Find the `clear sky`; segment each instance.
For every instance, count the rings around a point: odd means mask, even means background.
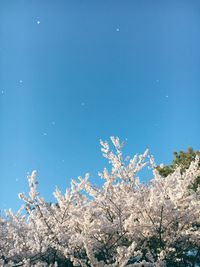
[[[170,163],[172,159],[172,151],[185,149],[189,146],[199,150],[200,114],[200,1],[187,0],[158,1],[128,0],[45,0],[0,0],[0,172],[0,210],[11,207],[15,210],[19,207],[18,192],[27,192],[27,173],[37,169],[40,190],[47,200],[52,200],[52,192],[57,184],[62,190],[69,186],[71,179],[88,172],[92,173],[92,180],[98,184],[97,173],[108,163],[101,156],[99,138],[108,140],[111,135],[119,136],[123,140],[127,138],[126,153],[131,155],[143,152],[147,146],[158,162]]]

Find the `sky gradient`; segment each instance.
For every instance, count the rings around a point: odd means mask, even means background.
[[[0,179],[0,209],[12,207],[15,211],[21,203],[17,196],[18,192],[27,192],[27,172],[38,170],[39,189],[49,202],[53,200],[52,193],[56,185],[64,191],[65,187],[69,187],[71,179],[88,172],[92,174],[92,181],[98,184],[97,173],[108,163],[101,156],[99,139],[108,140],[111,135],[119,136],[123,140],[127,139],[125,150],[126,154],[142,153],[148,147],[158,163],[170,163],[172,159],[172,152],[192,146],[195,150],[199,149],[200,115],[199,101],[200,95],[200,2],[189,0],[172,1],[114,0],[99,1],[79,0],[47,0],[16,0],[18,1],[2,0],[0,4],[0,164],[1,168]]]

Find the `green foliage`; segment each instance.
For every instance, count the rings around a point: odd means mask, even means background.
[[[183,151],[178,152],[174,152],[174,159],[172,165],[173,169],[174,168],[178,166],[181,167],[181,172],[183,172],[187,169],[188,169],[192,161],[195,160],[195,159],[197,155],[200,156],[200,151],[194,151],[193,148],[189,147],[188,149],[189,150],[185,152]],[[200,167],[200,164],[199,165]]]
[[[158,170],[160,175],[164,177],[166,177],[170,174],[174,172],[174,168],[173,170],[172,165],[168,165],[170,166],[166,166],[160,167],[162,166],[157,166],[157,170]]]
[[[173,154],[174,154],[174,158],[172,164],[170,165],[162,166],[158,166],[157,169],[158,170],[160,175],[164,177],[166,177],[170,174],[174,172],[177,167],[180,167],[181,173],[184,173],[186,169],[188,169],[192,161],[195,160],[196,156],[199,156],[200,158],[200,150],[194,151],[192,147],[189,147],[187,151],[186,152],[182,151],[178,152],[175,151]],[[191,189],[195,191],[196,191],[198,187],[200,184],[200,176],[196,179],[195,183],[192,184],[190,188]],[[199,168],[200,166],[200,160],[199,162]]]

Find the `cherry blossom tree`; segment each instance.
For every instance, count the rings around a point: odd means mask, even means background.
[[[51,204],[45,201],[40,195],[37,189],[38,185],[36,171],[32,172],[28,179],[30,191],[28,195],[22,193],[18,194],[24,203],[17,214],[8,209],[6,216],[0,218],[0,248],[1,266],[48,266],[115,267],[136,266],[140,267],[197,266],[200,262],[200,186],[194,190],[190,186],[200,174],[198,166],[199,159],[198,157],[191,163],[189,168],[183,172],[178,168],[166,177],[162,177],[159,173],[153,158],[147,149],[142,155],[136,155],[132,158],[124,158],[122,152],[124,144],[116,137],[110,137],[114,149],[106,142],[101,141],[103,155],[111,165],[110,171],[106,168],[98,175],[103,181],[103,185],[99,187],[94,186],[90,181],[90,175],[86,173],[85,177],[78,177],[77,181],[72,180],[70,188],[63,195],[58,188],[54,191],[55,203]],[[142,168],[151,168],[153,178],[146,184],[141,183],[139,177]]]

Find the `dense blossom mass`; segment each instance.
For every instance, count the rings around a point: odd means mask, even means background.
[[[200,258],[200,187],[192,187],[200,173],[198,165],[199,157],[195,159],[187,170],[181,172],[179,167],[166,177],[162,177],[159,173],[153,158],[147,149],[143,155],[136,155],[132,158],[123,159],[122,152],[123,143],[116,137],[111,137],[114,153],[108,142],[101,141],[103,156],[108,159],[112,170],[105,169],[99,175],[103,180],[103,185],[99,187],[93,185],[89,180],[89,173],[82,177],[78,177],[77,181],[72,180],[70,189],[63,195],[59,189],[55,190],[54,195],[56,200],[54,204],[46,202],[40,195],[37,189],[38,184],[35,170],[28,179],[30,190],[29,195],[20,192],[19,196],[25,203],[15,215],[10,209],[5,216],[0,217],[0,266],[58,266],[107,267],[144,266],[148,267],[181,266],[198,266]],[[148,184],[140,183],[139,174],[142,169],[147,167],[152,169],[153,177]]]

